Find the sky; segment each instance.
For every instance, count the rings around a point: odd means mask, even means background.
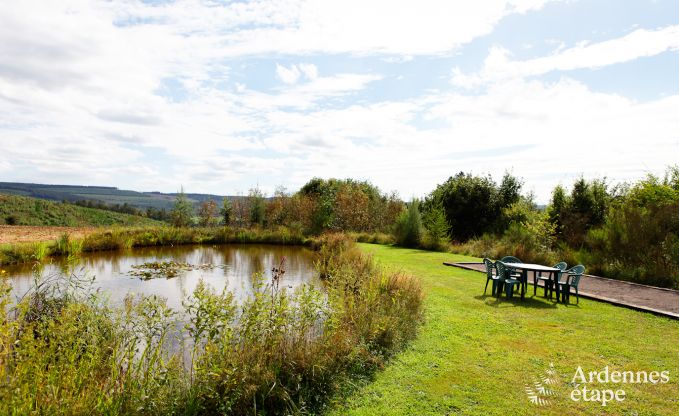
[[[606,178],[611,184],[661,173],[679,161],[679,6],[676,0],[486,0],[482,1],[422,0],[92,1],[70,0],[50,1],[0,0],[0,181],[113,186],[140,191],[176,192],[181,186],[188,192],[236,195],[256,186],[269,194],[280,185],[293,192],[313,177],[366,179],[386,192],[397,191],[402,198],[421,197],[460,171],[501,179],[506,171],[520,178],[539,203],[546,203],[555,184],[570,186],[577,177]]]

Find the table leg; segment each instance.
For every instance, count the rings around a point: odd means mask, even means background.
[[[552,273],[554,277],[554,283],[556,294],[556,298],[557,302],[559,302],[560,296],[560,289],[558,279],[558,272],[552,272]]]
[[[522,272],[521,292],[521,299],[523,300],[525,296],[525,291],[527,284],[527,270],[524,269]]]

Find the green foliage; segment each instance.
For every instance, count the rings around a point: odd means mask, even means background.
[[[590,416],[606,414],[617,415],[672,415],[676,413],[679,383],[674,382],[674,374],[679,372],[676,347],[679,343],[679,321],[581,298],[578,306],[561,304],[538,296],[515,301],[498,300],[489,294],[483,295],[485,274],[453,267],[443,267],[441,262],[480,262],[479,258],[385,246],[361,245],[362,249],[373,254],[378,263],[421,277],[425,292],[425,322],[413,343],[373,379],[363,383],[330,411],[329,416],[412,415],[446,415],[484,416],[495,415]],[[653,369],[658,368],[670,371],[672,381],[664,385],[626,383],[627,400],[608,404],[606,408],[591,402],[575,402],[570,399],[571,381],[575,369],[603,369],[607,364],[621,370]],[[528,400],[524,387],[549,368],[551,362],[559,376],[559,382],[548,386],[553,392],[548,406],[533,406]]]
[[[170,214],[173,227],[184,227],[188,226],[192,224],[193,211],[193,207],[191,203],[188,199],[182,187],[176,196],[173,208]]]
[[[416,247],[420,246],[424,232],[421,215],[419,209],[419,201],[416,199],[412,199],[407,208],[403,210],[401,214],[398,218],[394,227],[394,236],[397,244],[406,247]]]
[[[224,198],[222,204],[222,209],[221,207],[220,213],[222,221],[223,226],[227,226],[230,224],[233,213],[233,209],[230,202],[229,198],[225,197]]]
[[[608,215],[606,223],[599,229],[591,230],[588,236],[588,247],[600,265],[604,274],[643,283],[666,287],[679,288],[679,201],[679,194],[676,168],[669,168],[664,180],[650,176],[634,185],[628,192],[613,203]]]
[[[551,205],[548,209],[550,219],[555,226],[556,230],[570,245],[577,246],[583,244],[588,230],[603,224],[611,202],[612,197],[605,179],[588,181],[581,177],[574,184],[569,196],[560,185],[553,190]]]
[[[490,176],[475,176],[461,172],[455,176],[448,179],[445,183],[440,185],[427,196],[424,205],[424,212],[427,212],[435,207],[440,206],[445,210],[445,216],[450,226],[450,234],[452,238],[462,241],[489,232],[501,232],[509,225],[502,215],[502,210],[519,200],[522,183],[510,174],[506,173],[499,187]]]
[[[254,225],[263,226],[265,219],[265,196],[263,192],[257,187],[250,189],[248,196],[250,211],[249,213],[250,225]]]
[[[562,217],[566,210],[568,202],[568,197],[565,190],[561,185],[558,185],[553,189],[551,202],[547,209],[547,212],[549,216],[549,220],[555,227],[555,232],[560,236],[563,232],[563,228]]]
[[[327,297],[316,289],[305,286],[292,293],[277,284],[285,272],[283,262],[276,270],[272,282],[266,283],[261,274],[254,279],[251,297],[238,306],[228,291],[217,293],[202,281],[185,301],[183,314],[168,308],[164,300],[155,296],[128,296],[122,307],[110,307],[74,277],[39,280],[31,292],[10,309],[10,288],[6,279],[0,279],[0,379],[4,380],[0,394],[0,414],[138,414],[143,415],[186,414],[266,414],[319,413],[325,409],[328,398],[357,379],[366,379],[392,355],[413,338],[422,318],[422,293],[418,280],[401,273],[385,273],[345,237],[337,236],[321,243],[321,263],[325,254],[334,253],[335,273],[326,280]],[[327,244],[345,247],[342,255],[325,248]],[[184,344],[181,328],[190,336],[190,342]]]
[[[445,249],[449,238],[450,226],[445,217],[445,212],[441,206],[435,206],[427,211],[424,216],[423,221],[426,231],[423,238],[422,244],[424,248],[435,250],[440,250]]]
[[[151,219],[139,216],[124,214],[105,210],[89,208],[21,196],[0,194],[0,220],[9,225],[50,226],[110,226],[115,225],[128,226],[159,225],[160,223]]]
[[[525,199],[505,209],[504,215],[512,224],[503,235],[485,235],[456,247],[458,251],[483,257],[497,258],[507,255],[514,255],[526,261],[548,264],[563,260],[571,264],[584,263],[591,273],[613,278],[664,287],[679,288],[679,175],[676,167],[670,167],[663,179],[651,175],[635,184],[609,190],[604,180],[587,181],[582,178],[576,181],[570,194],[558,185],[552,193],[552,202],[545,213],[539,212]]]
[[[403,204],[396,194],[382,194],[378,188],[366,181],[358,181],[350,179],[327,179],[314,178],[301,188],[293,199],[297,199],[296,210],[307,231],[313,234],[318,234],[324,231],[386,232],[390,229],[401,211]]]

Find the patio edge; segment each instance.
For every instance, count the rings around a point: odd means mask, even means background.
[[[652,313],[652,314],[671,318],[672,319],[679,320],[679,314],[672,312],[660,310],[653,308],[598,295],[582,291],[578,294],[584,298],[585,298],[604,302],[618,306],[624,307],[642,312]],[[483,265],[483,263],[475,262],[459,262],[455,263],[449,262],[443,262],[443,265],[450,266],[481,273],[485,273],[468,265]],[[598,277],[600,276],[586,275],[593,278],[611,281],[655,289],[670,291],[675,292],[671,289],[655,287],[631,282],[621,281],[613,279]]]

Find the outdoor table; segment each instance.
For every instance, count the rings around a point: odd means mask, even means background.
[[[557,301],[559,300],[560,292],[558,281],[558,277],[561,270],[553,267],[550,267],[537,264],[521,263],[503,263],[509,268],[514,269],[518,269],[522,271],[521,294],[521,299],[524,299],[525,293],[527,287],[528,271],[539,272],[549,272],[551,279],[553,275],[554,284],[556,288],[556,295]]]

